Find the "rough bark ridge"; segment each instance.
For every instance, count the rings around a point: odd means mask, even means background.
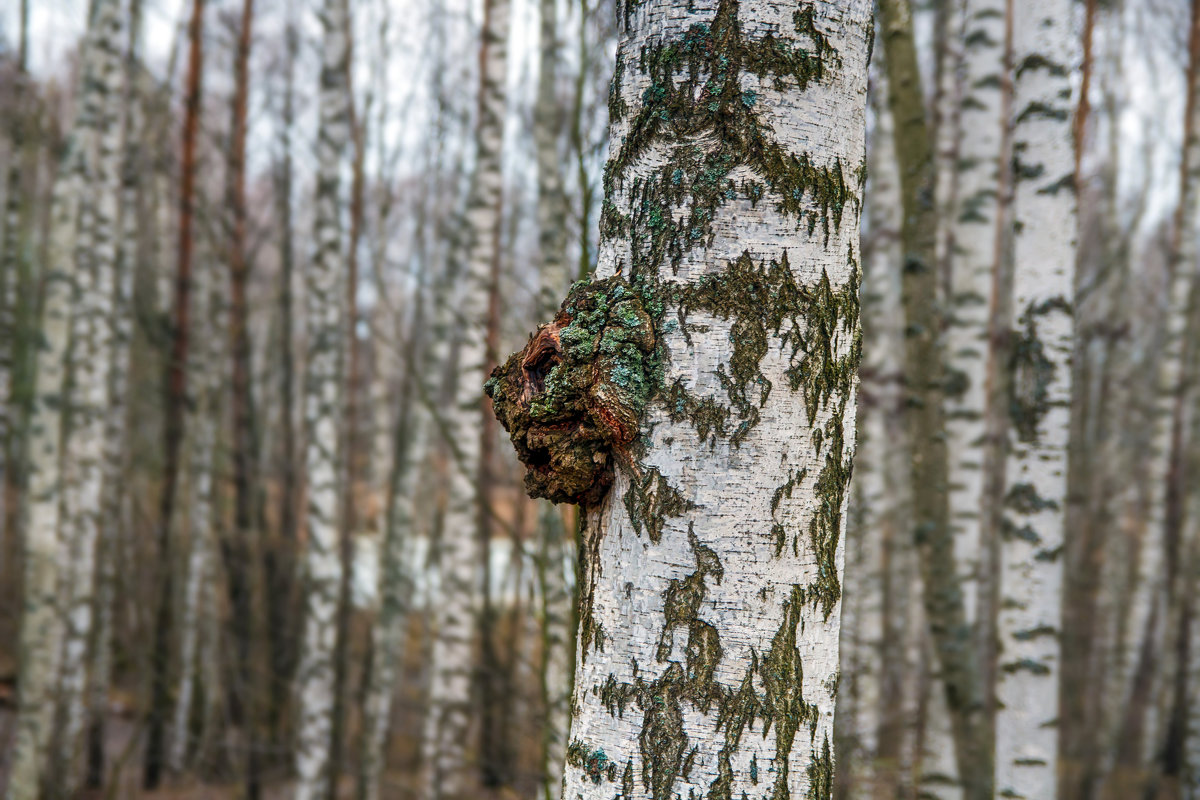
[[[681,2],[619,3],[621,35],[610,102],[614,144],[607,168],[598,274],[572,290],[562,312],[492,382],[500,417],[511,425],[523,415],[578,425],[594,458],[612,464],[612,488],[580,490],[575,473],[550,480],[542,470],[560,429],[539,446],[536,426],[518,431],[535,490],[586,501],[579,652],[564,798],[743,797],[828,798],[832,787],[832,712],[836,690],[843,524],[853,440],[853,380],[859,355],[858,234],[864,166],[865,95],[871,16],[868,2],[806,2],[783,9],[765,0]],[[580,399],[578,416],[554,417],[549,409]],[[536,357],[557,333],[559,363]],[[594,367],[581,367],[574,347],[590,349]],[[603,465],[589,474],[603,482]]]
[[[345,255],[340,218],[340,171],[344,154],[349,151],[351,131],[347,74],[349,23],[346,0],[326,0],[320,14],[323,31],[319,102],[320,127],[317,148],[318,164],[314,229],[318,245],[307,275],[308,368],[304,394],[307,431],[306,466],[308,485],[307,523],[308,537],[304,563],[305,622],[303,654],[298,673],[299,693],[296,800],[326,797],[332,756],[336,623],[342,568],[338,549],[341,397]]]
[[[996,739],[996,790],[1014,798],[1056,797],[1056,772],[1057,734],[1060,607],[1066,498],[1067,450],[1071,388],[1070,360],[1074,333],[1072,305],[1075,261],[1076,213],[1070,77],[1079,67],[1070,0],[1020,0],[1013,10],[1014,86],[1013,102],[1014,190],[1013,289],[1014,326],[1010,356],[1009,443],[1002,529]]]

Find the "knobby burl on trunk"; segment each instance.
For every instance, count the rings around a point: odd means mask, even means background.
[[[579,281],[572,287],[555,318],[537,329],[525,347],[494,370],[484,389],[492,399],[496,416],[508,432],[521,462],[526,466],[525,487],[530,496],[589,506],[599,502],[612,484],[615,462],[624,459],[638,434],[640,418],[660,379],[654,324],[641,295],[618,275],[604,280]]]

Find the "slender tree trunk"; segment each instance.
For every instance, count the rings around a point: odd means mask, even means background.
[[[231,103],[230,137],[226,167],[225,203],[229,216],[228,267],[230,300],[228,326],[231,372],[229,389],[232,424],[231,460],[234,495],[233,529],[222,543],[232,610],[231,625],[236,656],[232,661],[237,673],[229,688],[234,693],[231,719],[241,727],[244,740],[244,781],[248,798],[259,796],[265,695],[270,690],[255,663],[263,650],[256,589],[260,577],[258,556],[261,551],[262,517],[258,497],[258,438],[256,433],[248,287],[250,266],[247,248],[248,218],[245,183],[251,46],[253,40],[254,0],[243,0],[234,61],[234,90]],[[270,652],[280,649],[283,632],[271,627]],[[273,605],[287,600],[269,591],[265,600]]]
[[[489,413],[480,394],[488,360],[489,300],[498,262],[501,218],[503,124],[506,114],[507,55],[510,9],[509,0],[485,0],[480,60],[479,108],[475,134],[476,162],[467,204],[468,247],[465,274],[457,311],[461,322],[456,390],[446,422],[453,436],[449,496],[441,543],[441,595],[434,614],[433,672],[430,691],[430,709],[424,739],[424,796],[432,800],[443,798],[457,800],[467,795],[475,765],[473,741],[478,734],[470,712],[472,673],[476,661],[473,642],[478,631],[476,619],[482,599],[479,585],[484,556],[481,547],[488,510],[483,494],[485,462],[482,450],[483,415]]]
[[[199,678],[199,653],[204,613],[200,604],[205,586],[212,581],[213,530],[215,521],[214,454],[217,439],[220,383],[218,364],[220,335],[214,311],[216,278],[219,261],[208,253],[195,273],[193,287],[193,337],[197,344],[190,353],[189,371],[195,376],[193,398],[188,411],[187,458],[188,539],[184,559],[182,602],[179,618],[180,677],[167,740],[167,768],[177,774],[181,772],[196,749],[191,723]],[[206,690],[212,692],[217,687],[207,684]]]
[[[98,87],[95,99],[96,129],[80,225],[76,256],[78,274],[76,303],[72,317],[72,340],[69,363],[71,389],[66,439],[63,450],[63,518],[60,533],[60,583],[58,600],[65,622],[58,676],[56,721],[45,784],[46,796],[55,798],[74,794],[81,778],[78,760],[86,711],[87,657],[92,631],[97,551],[101,532],[100,509],[104,480],[106,410],[114,345],[113,330],[116,314],[114,304],[118,265],[119,203],[120,198],[125,64],[122,51],[125,16],[116,2],[95,8],[96,34],[92,44]]]
[[[268,718],[270,729],[278,736],[280,723],[284,718],[296,662],[296,645],[290,629],[295,618],[295,555],[297,551],[299,488],[295,416],[294,284],[295,258],[293,211],[293,165],[292,140],[295,117],[295,64],[299,38],[294,22],[289,18],[285,31],[286,73],[277,170],[276,205],[279,211],[280,250],[279,308],[281,333],[279,350],[280,458],[279,539],[266,555],[266,577],[271,598],[267,606],[268,624],[277,637],[272,646],[272,688]]]
[[[556,800],[560,789],[569,727],[571,680],[574,654],[573,593],[569,577],[575,573],[575,542],[560,513],[545,503],[539,511],[537,575],[542,603],[542,659],[540,681],[545,718],[543,722],[543,800]],[[545,317],[554,316],[560,295],[567,289],[566,248],[566,198],[564,193],[559,143],[563,119],[557,97],[558,55],[557,0],[541,0],[539,37],[540,57],[538,92],[535,110],[535,134],[538,168],[538,206],[540,278],[540,313]]]
[[[1014,152],[1013,327],[1010,368],[1010,440],[1006,471],[1000,593],[998,627],[1000,656],[997,691],[996,736],[996,791],[1027,798],[1057,797],[1059,634],[1061,629],[1062,555],[1065,528],[1067,453],[1071,389],[1070,360],[1074,341],[1073,290],[1077,233],[1070,77],[1078,68],[1078,52],[1070,2],[1016,1],[1013,7],[1014,110]]]
[[[151,706],[148,717],[143,782],[144,789],[154,789],[160,784],[165,763],[166,727],[171,705],[169,673],[172,621],[173,551],[171,537],[171,520],[175,499],[180,446],[182,442],[187,386],[186,366],[189,344],[189,314],[193,243],[193,228],[196,163],[202,93],[204,0],[193,0],[190,28],[190,49],[185,116],[183,125],[178,243],[171,344],[167,367],[166,409],[164,415],[164,465],[157,532],[160,581],[152,655]]]
[[[141,172],[146,163],[139,153],[143,135],[142,3],[136,0],[131,4],[129,44],[124,64],[125,90],[122,126],[122,167],[116,268],[113,275],[113,303],[111,356],[104,421],[104,462],[96,577],[94,624],[92,631],[88,704],[88,730],[86,786],[97,789],[103,784],[105,724],[112,667],[113,607],[117,569],[118,542],[126,535],[125,486],[128,378],[133,330],[133,284],[138,260]]]
[[[992,561],[988,556],[995,533],[989,525],[986,466],[996,463],[987,429],[988,383],[987,377],[993,280],[999,254],[997,245],[999,197],[1008,189],[999,184],[1007,156],[1002,152],[1006,123],[1003,89],[1005,76],[1005,0],[967,0],[963,60],[964,93],[959,108],[961,131],[957,156],[957,202],[952,209],[953,265],[953,292],[948,299],[952,316],[946,332],[947,380],[946,417],[947,446],[953,476],[949,492],[951,523],[956,531],[957,543],[974,554],[973,572],[979,577],[966,598],[966,610],[974,616],[982,686],[987,687],[987,653],[995,634],[990,599]]]
[[[91,583],[98,517],[87,510],[99,507],[102,416],[105,397],[110,293],[100,289],[111,285],[115,266],[115,238],[120,124],[113,118],[121,96],[120,44],[123,18],[116,0],[97,0],[84,48],[78,95],[79,109],[65,150],[53,198],[47,260],[44,270],[45,296],[30,435],[30,513],[25,529],[25,587],[19,650],[21,680],[14,747],[6,796],[12,800],[43,797],[43,781],[53,796],[67,784],[76,739],[66,725],[53,732],[56,702],[69,714],[82,705],[83,654],[91,621]],[[80,212],[88,202],[95,223],[85,251],[80,229]],[[55,682],[65,659],[74,670],[63,684],[68,694],[62,697]],[[77,405],[68,439],[64,426],[68,402]],[[85,337],[70,352],[67,345],[77,331]],[[78,371],[85,351],[95,362]],[[64,585],[74,590],[66,599],[60,594]],[[71,586],[70,580],[87,581],[83,586]],[[47,774],[51,766],[61,769],[56,775]]]
[[[944,318],[938,300],[932,139],[927,125],[908,0],[882,0],[880,4],[885,61],[888,71],[889,104],[895,119],[895,140],[900,173],[903,220],[901,238],[905,252],[903,293],[906,319],[905,377],[912,452],[912,523],[920,554],[925,611],[936,652],[952,725],[957,764],[968,800],[991,800],[990,746],[982,717],[982,690],[977,662],[972,649],[961,587],[958,579],[954,537],[949,514],[949,482],[943,406],[945,382],[940,337]]]
[[[340,220],[340,170],[352,133],[348,82],[349,20],[346,0],[326,0],[320,15],[323,31],[319,103],[318,171],[315,221],[316,251],[308,272],[306,292],[309,358],[305,390],[305,414],[307,426],[306,469],[308,478],[307,547],[304,557],[305,628],[298,678],[299,713],[296,758],[296,799],[324,798],[329,790],[335,683],[335,645],[342,570],[338,544],[341,462],[342,364],[345,330],[344,304],[346,257]]]
[[[372,633],[372,661],[367,684],[359,795],[360,800],[377,800],[380,796],[380,783],[383,773],[392,702],[402,658],[413,594],[413,539],[416,510],[417,461],[425,452],[424,421],[416,401],[416,389],[425,368],[421,354],[425,342],[424,265],[418,280],[417,303],[405,344],[404,375],[396,402],[399,409],[389,438],[381,431],[378,435],[390,439],[390,470],[386,485],[387,502],[384,520],[380,570],[380,607]],[[393,399],[385,392],[388,407]]]
[[[1180,170],[1180,197],[1172,232],[1166,317],[1167,333],[1159,396],[1161,423],[1167,436],[1162,516],[1164,545],[1167,556],[1167,603],[1172,612],[1167,632],[1165,659],[1171,668],[1162,676],[1163,728],[1155,754],[1161,776],[1158,797],[1180,798],[1189,734],[1200,737],[1200,732],[1189,732],[1189,706],[1194,628],[1197,556],[1194,521],[1188,519],[1188,490],[1195,459],[1189,456],[1194,444],[1191,439],[1196,400],[1196,357],[1200,336],[1200,281],[1197,270],[1197,215],[1200,211],[1200,2],[1192,1],[1183,146]]]
[[[621,35],[610,105],[613,127],[597,274],[593,282],[573,288],[561,313],[488,384],[530,470],[525,485],[538,494],[585,503],[579,646],[563,798],[646,798],[758,796],[828,798],[832,790],[832,718],[837,676],[843,525],[853,444],[854,376],[858,357],[858,264],[870,10],[866,2],[813,2],[787,14],[766,0],[724,0],[701,12],[683,0],[618,4]],[[519,421],[546,413],[581,413],[579,425],[603,425],[595,441]],[[566,385],[598,368],[578,412],[567,412]],[[561,447],[581,448],[578,462],[556,455]],[[830,138],[823,124],[837,114],[839,135]]]
[[[339,591],[337,632],[335,653],[334,706],[331,739],[332,756],[329,800],[336,800],[337,783],[343,770],[348,704],[347,700],[352,607],[351,588],[354,569],[354,539],[359,522],[355,507],[361,470],[359,397],[361,389],[361,352],[357,332],[359,318],[358,299],[359,280],[358,251],[363,227],[365,192],[365,153],[370,101],[366,102],[360,115],[356,108],[353,77],[353,38],[348,45],[346,86],[350,96],[349,111],[353,150],[350,196],[350,227],[347,248],[347,268],[345,282],[346,350],[344,396],[341,425],[343,468],[339,547],[342,564],[341,585]]]

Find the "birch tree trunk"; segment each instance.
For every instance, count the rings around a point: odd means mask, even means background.
[[[90,166],[76,256],[78,297],[73,311],[70,362],[70,416],[63,451],[63,526],[60,530],[60,563],[63,568],[58,600],[66,624],[59,665],[56,727],[46,781],[47,797],[62,797],[74,794],[81,777],[78,760],[86,708],[87,654],[92,630],[96,560],[101,524],[101,501],[104,478],[106,412],[113,351],[114,301],[117,265],[118,213],[121,178],[124,84],[123,34],[126,16],[119,2],[98,3],[95,9],[93,51],[88,57],[95,60],[97,88],[96,105],[97,123]]]
[[[561,787],[569,726],[571,682],[574,655],[573,594],[571,584],[575,569],[575,544],[561,513],[545,502],[539,509],[538,531],[537,578],[542,606],[542,657],[540,681],[545,717],[543,721],[543,799],[556,800]],[[551,318],[568,283],[566,259],[566,206],[559,143],[563,120],[556,91],[559,58],[557,0],[540,0],[540,71],[535,115],[538,174],[538,207],[540,276],[540,314]]]
[[[957,146],[957,202],[952,209],[952,293],[949,299],[951,318],[946,331],[947,390],[946,407],[947,448],[953,478],[949,485],[950,520],[956,534],[956,550],[974,555],[973,560],[960,556],[959,563],[975,575],[987,566],[987,558],[979,559],[991,532],[984,534],[985,467],[987,388],[987,361],[993,273],[997,262],[997,200],[999,196],[1002,136],[1006,123],[1001,89],[1005,72],[1005,29],[1004,0],[967,0],[963,52],[963,96],[960,103],[961,134]],[[973,610],[977,625],[987,626],[988,613],[978,610],[982,597],[975,580],[964,583],[965,606],[969,617]]]
[[[140,152],[143,131],[142,0],[132,0],[129,15],[129,43],[124,62],[125,93],[122,114],[122,154],[117,254],[112,286],[111,351],[104,422],[104,454],[96,578],[94,623],[90,651],[87,786],[99,789],[104,776],[104,733],[112,668],[113,606],[117,568],[118,541],[126,534],[125,493],[126,440],[128,408],[126,403],[133,325],[133,284],[137,267],[139,242],[141,169],[147,164]]]
[[[481,447],[482,415],[488,412],[479,395],[487,363],[487,327],[489,295],[499,258],[501,215],[503,129],[506,112],[507,52],[510,21],[510,0],[485,0],[480,57],[481,68],[478,116],[475,137],[476,163],[467,204],[468,247],[464,280],[457,309],[460,321],[457,380],[453,404],[445,419],[453,436],[448,501],[442,536],[440,600],[434,612],[433,668],[423,753],[425,798],[463,798],[469,787],[474,758],[471,701],[471,674],[475,659],[472,643],[477,631],[476,615],[481,598],[479,587],[483,558],[480,538],[485,510],[479,493],[485,478]]]
[[[424,371],[424,360],[420,358],[424,344],[425,314],[424,269],[422,265],[416,304],[405,349],[405,374],[397,402],[398,412],[394,426],[387,431],[388,415],[382,406],[391,406],[392,400],[385,384],[380,385],[381,395],[377,400],[378,437],[390,443],[388,458],[379,462],[390,464],[386,484],[386,508],[383,519],[379,585],[380,607],[372,632],[372,656],[366,691],[359,787],[359,800],[378,800],[384,768],[392,702],[401,665],[413,594],[414,554],[418,463],[425,453],[425,420],[415,396]]]
[[[955,539],[950,518],[948,461],[943,402],[947,384],[940,338],[944,312],[938,301],[935,205],[928,199],[934,196],[933,142],[926,119],[909,2],[905,0],[881,0],[880,9],[890,108],[894,117],[896,151],[899,162],[903,219],[901,238],[904,249],[903,298],[906,320],[905,377],[912,462],[912,525],[919,552],[924,608],[951,719],[956,762],[967,800],[987,800],[992,795],[989,737],[983,721],[983,695],[978,662],[973,652],[955,551]]]
[[[166,768],[177,775],[183,770],[195,747],[190,726],[198,681],[198,655],[204,617],[201,601],[204,588],[212,579],[213,531],[215,515],[214,467],[220,387],[218,361],[221,338],[215,320],[214,276],[219,262],[209,251],[194,275],[192,326],[197,347],[192,348],[188,371],[196,377],[194,397],[189,409],[185,472],[188,491],[187,547],[184,559],[184,583],[179,624],[180,677],[167,740]],[[211,693],[216,687],[207,685],[206,691]]]
[[[1196,502],[1189,500],[1188,490],[1194,483],[1194,420],[1196,413],[1196,356],[1200,341],[1200,281],[1197,270],[1197,217],[1200,207],[1200,2],[1193,0],[1191,7],[1183,146],[1180,168],[1180,200],[1175,216],[1168,286],[1167,337],[1159,399],[1167,441],[1162,509],[1164,543],[1167,556],[1167,600],[1171,613],[1167,634],[1162,694],[1163,727],[1156,747],[1161,764],[1160,797],[1179,797],[1186,767],[1187,739],[1200,735],[1200,731],[1189,732],[1192,671],[1192,651],[1196,648],[1195,625],[1196,570],[1200,547],[1196,537],[1200,531],[1189,513]]]
[[[107,357],[108,293],[99,290],[101,285],[111,286],[114,265],[116,192],[119,125],[111,116],[120,97],[120,36],[124,20],[117,0],[98,0],[91,18],[79,79],[78,112],[68,139],[52,201],[48,259],[43,271],[45,296],[30,435],[29,517],[26,523],[24,604],[19,645],[20,686],[16,734],[6,797],[12,800],[41,798],[44,780],[52,791],[60,778],[46,774],[53,753],[50,749],[58,697],[56,682],[65,654],[78,669],[66,686],[77,707],[82,703],[82,651],[90,624],[90,570],[81,577],[89,583],[63,604],[60,592],[69,573],[82,575],[84,559],[90,566],[96,541],[102,431],[100,415],[107,386],[101,364]],[[68,371],[79,359],[66,360],[77,316],[84,321],[87,340],[76,345],[91,351],[96,371],[72,376],[78,396],[67,399]],[[86,259],[80,247],[80,214],[90,191],[97,233]],[[75,442],[64,438],[63,421],[67,402],[77,402],[82,413],[74,420]],[[69,447],[74,474],[63,472]],[[59,744],[74,743],[74,737],[58,738]],[[67,553],[76,557],[72,563],[63,560]],[[68,701],[62,708],[77,710]]]
[[[316,251],[307,275],[306,295],[309,359],[305,385],[306,465],[308,479],[307,548],[304,557],[305,628],[298,678],[299,721],[296,749],[296,800],[324,798],[329,790],[332,747],[337,619],[342,567],[338,546],[341,457],[340,419],[343,340],[345,333],[343,308],[346,259],[341,224],[340,175],[342,160],[350,145],[351,128],[348,90],[349,18],[346,0],[326,0],[320,13],[323,32],[320,84],[316,216],[314,222]]]
[[[783,8],[765,0],[724,0],[703,4],[666,0],[618,5],[620,40],[610,105],[613,124],[598,268],[593,282],[573,288],[558,316],[488,385],[527,465],[526,487],[557,500],[582,500],[586,507],[577,668],[563,798],[735,798],[753,796],[828,798],[832,790],[832,718],[837,679],[844,518],[854,436],[854,376],[858,358],[858,245],[863,183],[867,57],[872,21],[867,2],[811,2]],[[580,438],[523,420],[570,413]],[[573,412],[567,386],[600,370]]]
[[[1074,333],[1072,304],[1077,232],[1070,76],[1078,69],[1078,48],[1069,0],[1046,2],[1022,0],[1013,6],[1014,112],[1014,154],[1013,325],[1010,388],[1010,444],[1006,468],[1005,535],[1001,545],[1001,597],[998,622],[999,646],[996,728],[996,789],[1010,797],[1037,798],[1057,796],[1059,635],[1061,627],[1062,553],[1064,541],[1072,350]]]
[[[190,288],[193,257],[198,140],[203,88],[204,0],[193,0],[190,26],[186,105],[182,130],[182,152],[180,161],[179,220],[177,252],[172,293],[164,292],[164,298],[171,295],[170,340],[163,418],[164,461],[157,522],[158,565],[160,573],[151,660],[151,699],[148,715],[142,786],[151,791],[160,784],[166,756],[166,728],[172,702],[169,677],[173,604],[173,548],[171,520],[175,504],[179,455],[184,433],[189,337]]]

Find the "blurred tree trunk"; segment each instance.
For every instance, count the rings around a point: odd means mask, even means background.
[[[142,171],[149,163],[141,154],[143,135],[144,68],[142,62],[142,0],[132,0],[129,21],[129,41],[124,63],[125,92],[122,125],[121,179],[116,269],[113,276],[113,304],[111,358],[104,421],[103,483],[100,510],[100,537],[97,548],[94,623],[90,645],[86,786],[98,789],[103,783],[105,725],[112,668],[115,587],[119,539],[128,537],[128,516],[125,512],[127,449],[127,397],[133,323],[133,282],[138,266],[139,227],[141,220]]]
[[[1166,339],[1160,373],[1157,435],[1165,448],[1154,451],[1160,467],[1164,467],[1162,500],[1151,520],[1162,524],[1166,562],[1165,601],[1170,612],[1163,643],[1166,668],[1161,674],[1160,731],[1155,741],[1159,798],[1180,798],[1186,769],[1190,690],[1194,643],[1196,572],[1200,552],[1194,520],[1189,519],[1188,487],[1195,489],[1191,438],[1196,401],[1196,359],[1200,342],[1200,286],[1197,269],[1197,216],[1200,212],[1200,2],[1192,0],[1189,31],[1183,147],[1180,165],[1180,194],[1173,225],[1167,290]],[[1200,772],[1200,763],[1191,766]],[[1189,734],[1200,737],[1200,730]]]
[[[948,299],[951,317],[946,332],[946,429],[949,460],[954,477],[949,486],[950,521],[956,532],[956,547],[963,551],[958,563],[976,577],[964,584],[965,609],[977,629],[974,638],[985,702],[991,691],[989,655],[995,635],[991,593],[995,565],[990,557],[995,532],[990,527],[988,488],[995,485],[984,469],[997,469],[996,443],[988,436],[987,419],[989,394],[988,361],[994,277],[1001,257],[999,200],[1009,188],[1000,184],[1008,156],[1003,152],[1005,137],[1006,26],[1004,0],[967,0],[962,46],[963,94],[959,101],[960,133],[956,156],[957,182],[956,203],[949,208],[952,243],[952,291]]]
[[[943,407],[946,379],[940,338],[944,315],[938,300],[933,144],[925,113],[912,30],[911,14],[907,0],[880,0],[883,46],[888,73],[889,105],[894,116],[896,151],[899,162],[903,219],[901,238],[905,252],[903,289],[906,324],[905,376],[912,454],[912,524],[919,550],[925,610],[951,718],[957,766],[967,800],[991,800],[990,744],[982,713],[982,689],[957,570],[954,535],[949,516],[949,481]]]
[[[418,461],[425,453],[425,421],[415,395],[426,366],[422,357],[425,340],[425,303],[427,264],[421,257],[413,311],[403,350],[404,371],[398,396],[393,399],[386,384],[380,382],[375,414],[379,422],[377,436],[390,443],[382,531],[379,584],[380,606],[372,631],[371,663],[367,678],[358,794],[359,800],[378,800],[385,762],[392,703],[402,662],[412,600],[414,571],[412,543],[416,516],[416,482]],[[395,337],[377,335],[386,354],[395,353]],[[396,418],[389,433],[386,428],[387,409],[396,406]]]
[[[538,529],[537,576],[541,596],[542,650],[540,683],[545,716],[542,725],[543,800],[558,800],[569,727],[571,683],[575,648],[572,582],[575,568],[576,538],[568,531],[562,514],[544,500],[539,510]],[[540,0],[539,48],[540,52],[538,91],[535,108],[535,138],[538,174],[539,275],[540,287],[539,312],[542,319],[552,318],[569,283],[566,262],[566,197],[563,190],[562,161],[559,146],[564,119],[558,100],[559,41],[557,0]],[[586,75],[586,64],[580,64],[580,76]],[[581,237],[581,245],[586,251],[586,232]]]
[[[90,168],[84,180],[86,196],[81,205],[76,253],[78,275],[68,363],[70,394],[66,405],[60,543],[59,609],[65,621],[57,679],[55,720],[44,791],[49,799],[74,795],[81,778],[78,761],[86,709],[87,653],[92,632],[97,551],[101,532],[100,506],[104,483],[105,425],[113,347],[114,303],[118,264],[118,235],[124,103],[123,35],[126,18],[118,3],[96,6],[92,45],[99,86],[93,107],[80,112],[96,116]]]
[[[19,272],[22,255],[24,191],[25,151],[31,105],[26,96],[30,91],[27,68],[28,0],[22,0],[19,27],[20,44],[15,71],[13,106],[7,113],[9,146],[8,161],[5,171],[5,197],[3,238],[0,242],[0,477],[7,481],[7,472],[13,468],[11,449],[14,405],[11,401],[15,362],[18,352],[16,330]],[[8,575],[9,549],[4,538],[0,538],[0,577]]]
[[[846,580],[857,588],[843,598],[840,681],[835,724],[839,732],[837,798],[843,800],[904,798],[900,759],[906,742],[911,742],[912,727],[903,720],[905,659],[903,652],[895,653],[898,642],[890,630],[913,609],[910,604],[895,597],[888,573],[894,562],[898,513],[897,481],[904,476],[889,469],[898,454],[907,463],[903,434],[896,436],[897,387],[903,326],[900,319],[898,231],[900,226],[898,186],[890,117],[885,106],[882,72],[877,61],[872,67],[869,103],[875,120],[867,142],[868,176],[863,246],[863,279],[862,288],[863,350],[856,418],[855,474],[847,519]]]
[[[858,358],[858,262],[870,9],[867,2],[815,2],[782,19],[775,3],[721,0],[714,10],[696,11],[687,0],[619,4],[620,42],[610,104],[613,120],[597,279],[625,279],[644,300],[663,354],[663,393],[652,401],[638,444],[619,463],[608,497],[588,508],[582,553],[579,652],[564,797],[642,798],[771,796],[828,798],[832,789],[832,719],[838,661],[843,525],[853,444],[853,376]],[[839,137],[826,137],[805,127],[837,114]],[[822,365],[797,371],[801,350]]]
[[[30,435],[30,512],[24,532],[25,585],[19,651],[21,677],[15,740],[6,796],[11,800],[55,796],[70,783],[76,742],[69,715],[82,709],[83,655],[90,626],[92,573],[98,516],[86,511],[99,505],[104,402],[106,398],[111,294],[99,288],[112,286],[116,254],[115,224],[118,180],[121,85],[120,41],[124,20],[117,0],[97,0],[89,22],[77,92],[78,111],[63,156],[51,208],[52,221],[44,274],[45,298]],[[82,236],[84,223],[91,225],[90,236]],[[71,675],[60,672],[64,664],[75,670]],[[67,716],[56,719],[56,706]],[[80,365],[86,354],[93,363]],[[87,204],[91,220],[82,216]],[[87,581],[74,587],[71,580]]]
[[[295,416],[295,317],[294,313],[295,233],[293,209],[293,131],[295,123],[295,68],[299,39],[294,20],[289,16],[285,30],[285,80],[282,114],[279,127],[275,190],[275,203],[278,211],[280,267],[279,288],[280,341],[279,346],[280,460],[279,539],[267,548],[264,561],[269,598],[267,606],[268,624],[274,638],[271,651],[272,682],[267,719],[269,728],[277,739],[282,738],[281,725],[285,719],[296,664],[298,648],[293,628],[296,617],[296,556],[298,545],[298,505],[300,501]]]
[[[900,188],[891,114],[887,106],[885,69],[878,58],[872,66],[872,106],[875,111],[875,125],[869,145],[867,204],[869,238],[864,243],[863,304],[875,308],[864,313],[864,366],[860,368],[862,404],[867,405],[862,431],[866,445],[855,461],[882,474],[878,506],[864,508],[866,524],[878,531],[880,552],[879,697],[877,710],[864,712],[877,718],[877,731],[861,735],[875,740],[875,789],[882,798],[906,798],[911,794],[920,701],[918,694],[919,646],[926,638],[914,546],[907,519],[909,452],[903,412],[902,362],[904,321],[901,301]]]
[[[477,616],[483,600],[480,581],[487,564],[483,539],[487,530],[486,464],[482,450],[485,414],[491,415],[482,395],[482,385],[487,373],[490,307],[499,257],[501,210],[503,129],[507,105],[507,54],[510,17],[510,0],[485,0],[480,59],[481,70],[475,138],[476,161],[467,203],[467,267],[457,304],[458,367],[453,403],[445,416],[450,441],[449,498],[440,545],[441,575],[440,597],[435,608],[430,707],[424,738],[424,796],[430,800],[464,798],[471,785],[476,759],[478,733],[470,712],[473,673],[476,662],[473,641],[479,631]]]
[[[343,768],[348,708],[348,681],[352,607],[351,587],[354,577],[354,541],[360,523],[357,512],[362,461],[359,444],[360,438],[361,349],[357,332],[359,317],[358,298],[359,280],[358,251],[363,229],[365,193],[365,156],[371,100],[369,94],[360,114],[354,92],[353,69],[353,36],[348,32],[346,85],[350,100],[349,113],[352,142],[351,176],[345,293],[346,346],[343,407],[341,424],[342,450],[342,491],[339,546],[342,570],[339,592],[337,631],[334,664],[335,668],[331,774],[329,785],[329,800],[336,800],[336,787]]]
[[[219,397],[223,384],[218,363],[222,348],[216,310],[218,297],[216,278],[219,262],[209,248],[203,248],[200,268],[194,272],[192,310],[193,339],[196,343],[190,354],[189,372],[194,376],[192,401],[189,405],[184,468],[188,514],[186,548],[184,553],[182,602],[178,624],[180,675],[168,738],[167,767],[174,773],[181,774],[196,749],[192,726],[193,708],[200,684],[200,642],[205,614],[200,604],[205,588],[213,579],[214,528],[218,517],[214,484],[214,461],[220,408]],[[205,685],[204,692],[216,691],[216,686]]]
[[[0,241],[0,512],[0,582],[4,586],[0,598],[11,607],[16,607],[16,593],[7,587],[16,587],[19,544],[18,518],[23,499],[19,494],[24,416],[20,401],[20,362],[27,348],[23,318],[36,309],[37,303],[18,304],[18,298],[31,295],[28,291],[29,257],[32,224],[31,203],[27,193],[35,185],[25,177],[36,172],[36,163],[29,153],[35,138],[30,135],[36,127],[32,88],[27,66],[27,45],[29,21],[29,0],[21,1],[18,37],[20,41],[14,75],[12,107],[8,112],[6,130],[9,140],[9,159],[5,169],[5,196],[3,237]],[[16,632],[9,626],[10,620],[3,620],[0,635],[8,636]]]
[[[326,0],[320,13],[322,29],[315,227],[316,249],[308,270],[306,298],[309,351],[305,391],[305,414],[307,430],[306,469],[308,478],[307,547],[304,557],[305,627],[298,674],[298,727],[296,749],[296,800],[325,798],[330,790],[335,681],[335,656],[339,599],[343,568],[339,552],[339,479],[342,475],[341,419],[344,340],[346,328],[344,303],[346,261],[341,222],[340,167],[353,135],[347,82],[350,39],[350,24],[347,0]]]
[[[189,31],[190,50],[180,172],[178,249],[175,276],[171,344],[167,364],[167,381],[164,417],[164,464],[157,525],[159,584],[152,656],[151,701],[148,717],[143,782],[144,789],[154,789],[159,785],[165,765],[166,731],[171,705],[170,682],[173,584],[171,520],[175,499],[180,446],[182,442],[187,388],[187,366],[190,324],[189,320],[197,153],[202,93],[204,0],[193,0],[192,15]]]

